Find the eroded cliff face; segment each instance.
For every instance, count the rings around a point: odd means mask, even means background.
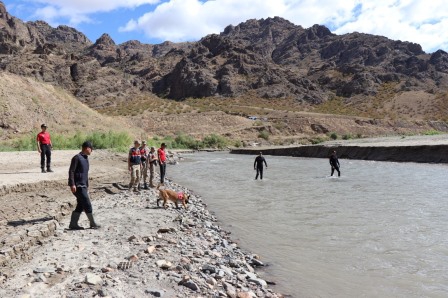
[[[316,25],[306,29],[279,17],[247,21],[235,26],[228,26],[222,33],[209,35],[196,42],[184,43],[165,42],[155,46],[132,41],[118,45],[106,33],[93,44],[81,32],[63,25],[55,28],[41,21],[25,23],[9,14],[0,1],[0,69],[21,75],[28,76],[63,87],[94,108],[99,108],[143,94],[152,93],[162,97],[180,100],[190,97],[205,97],[214,96],[231,97],[240,96],[250,92],[260,97],[271,99],[289,97],[308,104],[320,104],[336,97],[346,98],[346,102],[364,100],[376,95],[381,87],[389,83],[393,84],[392,94],[408,91],[422,91],[434,94],[446,92],[448,85],[448,54],[440,50],[432,54],[426,54],[418,44],[391,40],[385,37],[359,33],[333,35],[327,27]]]

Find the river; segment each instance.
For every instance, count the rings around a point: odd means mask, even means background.
[[[185,154],[179,165],[167,167],[167,177],[193,190],[203,198],[209,209],[215,213],[224,228],[232,232],[233,238],[244,248],[261,256],[262,261],[270,265],[260,275],[266,279],[277,282],[276,290],[294,297],[448,297],[448,166],[435,164],[399,163],[351,160],[341,160],[341,178],[329,177],[330,171],[328,160],[322,159],[265,156],[268,164],[263,180],[254,180],[255,174],[253,168],[254,156],[216,152]]]

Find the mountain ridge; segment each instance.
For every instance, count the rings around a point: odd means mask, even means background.
[[[305,135],[324,134],[330,131],[350,133],[341,121],[323,121],[321,117],[299,114],[291,115],[268,111],[278,103],[279,108],[288,110],[284,103],[289,103],[291,110],[347,115],[376,118],[365,123],[384,126],[377,131],[384,133],[390,131],[405,132],[434,128],[446,131],[447,125],[433,123],[448,122],[448,54],[441,50],[427,55],[418,44],[392,40],[385,37],[355,32],[337,36],[324,26],[316,24],[306,29],[280,17],[261,19],[251,19],[234,26],[229,24],[220,34],[210,34],[195,42],[148,44],[133,40],[118,44],[106,33],[92,43],[81,31],[65,26],[52,27],[43,21],[25,22],[10,15],[0,0],[0,71],[30,78],[62,88],[90,107],[102,113],[131,117],[140,114],[149,128],[146,133],[155,134],[159,131],[167,134],[186,129],[183,123],[172,123],[179,119],[193,119],[198,124],[201,110],[225,112],[225,117],[213,113],[199,130],[203,136],[210,125],[210,132],[217,131],[232,137],[238,129],[249,130],[235,134],[249,138],[255,138],[263,129],[272,134],[292,136],[299,133]],[[254,127],[243,118],[254,112],[277,121]],[[374,127],[366,128],[363,121],[347,122],[353,125],[352,134],[376,135]],[[249,111],[245,107],[253,103],[264,104],[267,100],[270,109],[260,107]],[[154,97],[171,101],[175,107],[157,108],[165,104]],[[165,127],[155,125],[152,119],[156,113]],[[167,116],[167,109],[175,109],[171,113],[183,113],[177,117]],[[299,121],[289,121],[289,117],[304,117]],[[213,127],[219,123],[224,127]],[[194,130],[188,129],[189,133],[194,134]],[[432,121],[424,124],[420,121]]]

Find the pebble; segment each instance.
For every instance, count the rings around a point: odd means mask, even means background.
[[[101,277],[96,275],[92,273],[87,273],[85,277],[85,281],[87,284],[94,285],[102,283],[102,281]]]
[[[156,289],[147,289],[145,292],[152,295],[152,296],[157,297],[163,297],[163,296],[165,293],[165,291]]]

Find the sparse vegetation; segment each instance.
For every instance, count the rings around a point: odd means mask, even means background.
[[[114,132],[110,131],[108,132],[95,132],[87,134],[80,132],[76,132],[74,135],[52,134],[52,142],[54,149],[61,150],[80,149],[82,143],[87,140],[91,141],[95,149],[111,149],[123,152],[127,151],[128,148],[132,141],[131,136],[125,132]],[[3,142],[0,147],[0,151],[33,151],[37,150],[36,136],[38,132],[35,131],[9,143]]]
[[[337,140],[338,139],[338,135],[334,132],[333,131],[330,135],[330,138],[333,140]]]
[[[209,148],[223,149],[229,144],[229,140],[222,136],[215,134],[213,134],[206,136],[201,140],[185,134],[183,133],[178,133],[174,138],[171,136],[166,136],[162,138],[157,136],[153,137],[154,138],[148,140],[148,145],[150,146],[159,147],[161,143],[166,143],[168,148],[175,149],[191,149],[195,150]]]
[[[422,135],[436,135],[441,134],[441,132],[436,130],[430,130],[422,133],[424,134]]]
[[[269,140],[269,135],[270,135],[268,131],[267,130],[263,130],[259,132],[258,137],[266,140]]]

